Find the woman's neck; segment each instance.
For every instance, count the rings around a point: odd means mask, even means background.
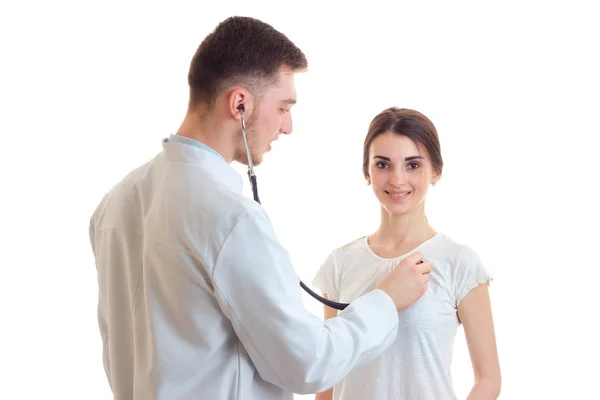
[[[390,256],[401,255],[413,249],[425,241],[435,236],[436,232],[432,229],[428,223],[424,213],[424,208],[423,206],[410,213],[401,215],[392,215],[386,209],[382,207],[381,212],[381,221],[379,229],[369,237],[369,244],[376,253]]]

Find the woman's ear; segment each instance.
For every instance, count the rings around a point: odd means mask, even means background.
[[[432,182],[431,180],[432,185],[434,185],[440,180],[441,176],[441,172],[434,172],[432,178]]]
[[[370,176],[367,175],[366,177],[367,185],[371,185],[371,181]]]

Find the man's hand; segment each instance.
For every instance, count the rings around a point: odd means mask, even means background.
[[[416,302],[426,291],[429,278],[429,273],[432,269],[432,263],[422,261],[424,255],[419,252],[415,252],[404,259],[379,280],[376,288],[383,290],[391,297],[395,304],[398,311],[402,311]]]

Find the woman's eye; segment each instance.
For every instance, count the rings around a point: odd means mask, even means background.
[[[387,166],[389,165],[385,162],[377,162],[376,165],[377,168],[382,169],[389,167]]]
[[[408,165],[409,169],[416,169],[420,167],[419,163],[414,162],[409,164]]]

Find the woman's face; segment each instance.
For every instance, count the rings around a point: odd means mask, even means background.
[[[412,140],[405,136],[387,132],[378,136],[372,141],[369,152],[368,181],[381,205],[393,215],[401,215],[409,213],[422,206],[426,196],[429,185],[437,182],[440,178],[439,174],[434,172],[427,153],[419,148]]]

